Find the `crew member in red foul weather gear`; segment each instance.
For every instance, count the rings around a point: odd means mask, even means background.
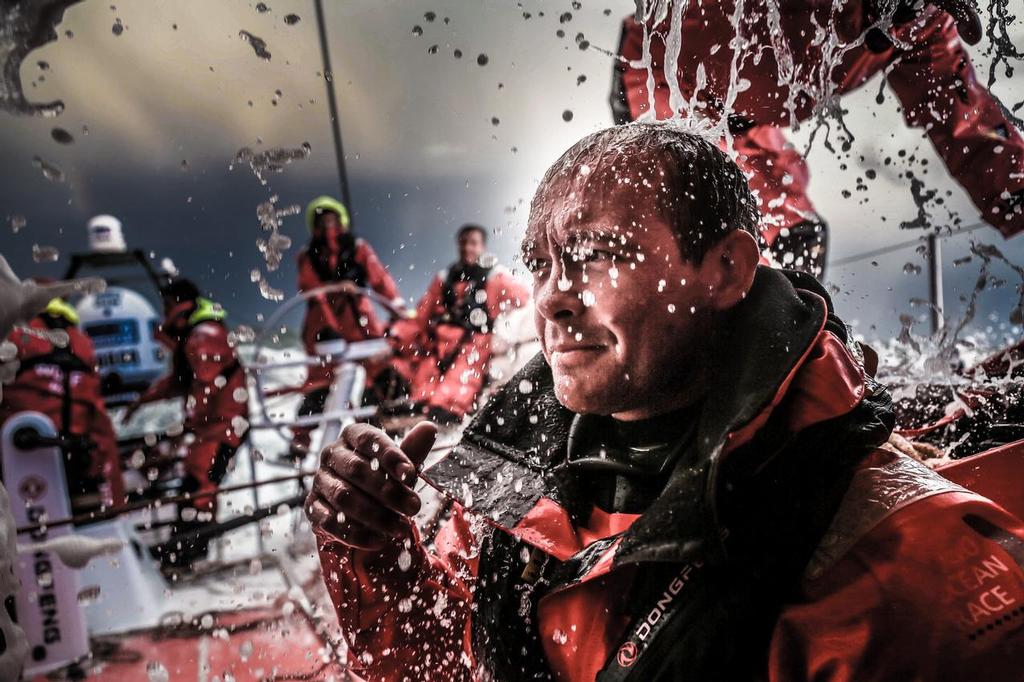
[[[782,129],[812,116],[821,81],[835,84],[836,96],[856,90],[880,72],[898,97],[907,125],[925,130],[950,174],[968,192],[982,219],[1009,238],[1024,230],[1024,138],[1006,109],[978,79],[960,38],[976,43],[980,37],[980,25],[969,0],[934,0],[929,4],[898,1],[889,34],[871,26],[882,17],[880,0],[849,0],[836,12],[836,4],[801,0],[746,0],[739,28],[747,56],[731,81],[737,27],[731,22],[735,0],[685,3],[681,21],[682,40],[677,69],[681,96],[711,117],[720,117],[730,82],[748,81],[748,87],[738,90],[727,119],[738,159],[761,203],[763,236],[778,262],[822,277],[827,245],[827,226],[808,196],[809,169],[802,155],[788,142]],[[624,21],[618,53],[625,61],[616,62],[611,100],[617,124],[651,115],[647,68],[634,68],[643,56],[644,26],[631,17]],[[655,113],[659,120],[673,115],[664,67],[666,44],[661,37],[650,39]],[[851,46],[834,66],[829,66],[811,40],[820,26],[834,33],[840,44]],[[907,170],[906,177],[914,192],[921,194],[920,179]],[[651,28],[663,37],[669,33],[670,18]],[[793,60],[779,59],[774,46],[788,46]],[[853,40],[866,32],[863,44],[852,46]],[[697,82],[705,85],[695,93]]]
[[[4,385],[0,408],[0,424],[19,412],[28,411],[40,412],[50,418],[56,430],[66,441],[64,466],[69,492],[76,507],[109,506],[124,503],[124,490],[122,472],[115,434],[104,404],[92,341],[78,327],[79,319],[75,309],[61,298],[52,299],[43,312],[31,320],[28,326],[41,334],[35,335],[16,328],[7,338],[17,347],[18,370],[14,381]],[[45,337],[52,332],[65,332],[69,339],[62,347]],[[81,496],[98,495],[98,500],[91,502]]]
[[[569,149],[544,175],[531,206],[522,259],[533,274],[535,320],[543,351],[494,394],[469,425],[453,452],[425,472],[419,472],[437,434],[434,424],[418,424],[399,445],[369,424],[350,425],[324,452],[305,507],[319,541],[324,578],[345,636],[352,671],[367,680],[563,680],[571,682],[750,680],[777,682],[867,682],[1008,680],[1019,678],[1024,650],[1024,524],[995,503],[959,486],[905,456],[883,449],[894,424],[892,402],[820,284],[808,274],[758,265],[756,203],[739,168],[715,144],[672,123],[635,123],[591,134]],[[453,501],[452,516],[433,538],[421,538],[411,518],[421,506],[413,487],[419,474]]]
[[[459,229],[456,235],[460,259],[435,276],[417,308],[415,319],[400,321],[393,326],[392,336],[401,348],[399,366],[405,360],[410,362],[411,398],[437,423],[456,423],[473,410],[487,379],[495,320],[500,313],[524,305],[529,299],[528,289],[501,266],[491,263],[485,264],[486,232],[480,225],[468,224]]]
[[[341,339],[351,342],[383,337],[387,326],[377,315],[370,300],[355,293],[357,288],[368,287],[399,307],[404,306],[395,282],[368,242],[355,236],[351,231],[348,211],[343,204],[327,196],[321,196],[311,201],[306,210],[306,222],[311,235],[310,243],[298,256],[299,290],[305,292],[330,284],[345,283],[341,291],[318,295],[309,300],[303,324],[302,338],[306,352],[315,356],[317,342]],[[303,391],[305,398],[298,412],[299,417],[322,413],[333,376],[333,366],[311,366]],[[311,427],[293,428],[295,455],[309,449]],[[372,363],[367,366],[367,384],[372,386],[388,368],[387,363]]]
[[[172,526],[172,536],[196,531],[215,520],[216,500],[216,492],[248,428],[248,409],[245,375],[235,351],[228,338],[228,331],[223,321],[227,314],[219,305],[201,296],[198,287],[191,281],[179,277],[161,288],[165,317],[158,331],[159,340],[170,349],[172,360],[170,372],[150,387],[128,411],[126,419],[143,403],[178,397],[185,398],[185,416],[181,441],[185,450],[183,491],[205,495],[179,507],[179,522]],[[199,540],[185,543],[163,561],[169,565],[188,566],[193,560],[206,556],[208,541]]]

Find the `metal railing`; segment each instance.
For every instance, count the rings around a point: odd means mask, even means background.
[[[987,223],[980,221],[971,225],[940,233],[933,231],[911,240],[906,240],[834,260],[828,264],[830,268],[845,267],[866,260],[896,252],[912,246],[919,246],[924,242],[927,246],[927,258],[931,331],[936,334],[943,326],[944,304],[943,292],[942,239],[973,232],[984,227],[990,227]]]

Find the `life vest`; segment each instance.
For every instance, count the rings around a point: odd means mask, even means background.
[[[308,253],[310,263],[321,282],[326,283],[345,281],[351,281],[360,287],[365,287],[367,283],[367,271],[363,264],[357,260],[359,240],[349,232],[346,231],[339,236],[340,250],[335,267],[331,268],[328,262],[325,245],[314,240],[309,246]]]
[[[450,267],[445,277],[442,289],[442,301],[444,312],[434,323],[453,324],[468,331],[485,333],[494,327],[487,304],[486,287],[492,268],[478,265],[466,265],[458,263]],[[457,285],[462,282],[467,283],[460,298],[458,294]]]

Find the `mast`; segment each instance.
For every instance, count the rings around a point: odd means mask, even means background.
[[[351,216],[353,212],[345,163],[341,132],[341,128],[334,86],[334,79],[327,38],[322,0],[314,0],[325,84],[338,171],[341,199]]]

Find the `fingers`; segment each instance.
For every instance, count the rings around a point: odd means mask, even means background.
[[[437,436],[437,426],[430,421],[423,421],[413,427],[401,442],[400,449],[418,469],[429,454]]]
[[[359,523],[347,519],[343,522],[339,521],[337,513],[331,510],[327,502],[312,492],[307,499],[306,509],[307,517],[314,529],[355,549],[372,550],[377,550],[383,547],[386,540],[382,535]]]
[[[348,487],[358,489],[375,500],[374,505],[378,507],[382,506],[403,515],[410,516],[418,512],[420,507],[420,500],[412,490],[386,474],[383,470],[373,468],[371,463],[362,457],[351,455],[332,457],[317,473],[316,483],[321,487],[320,492],[331,502],[338,491],[337,483],[346,483]]]
[[[351,482],[339,478],[324,469],[316,475],[314,490],[336,514],[341,513],[346,521],[350,520],[363,525],[385,536],[394,537],[405,535],[408,530],[408,523],[403,514],[382,503],[378,496],[363,490]],[[416,498],[414,507],[418,512],[419,502]]]
[[[373,463],[376,459],[376,466],[383,469],[397,480],[411,486],[416,476],[416,465],[383,431],[367,424],[357,423],[346,426],[342,431],[340,443]],[[335,448],[339,443],[335,443],[327,449]]]

